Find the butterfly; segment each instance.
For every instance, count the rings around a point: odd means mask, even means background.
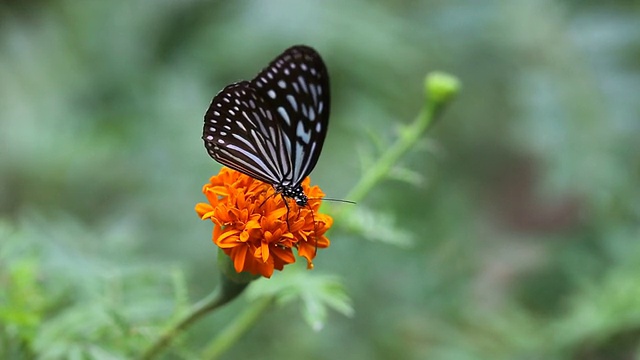
[[[327,132],[330,108],[330,97],[329,76],[322,58],[313,48],[301,44],[288,48],[278,56],[251,81],[241,81],[227,86],[214,97],[204,117],[203,141],[209,155],[223,165],[271,185],[284,197],[293,199],[299,206],[307,206],[308,199],[301,186],[301,182],[312,172],[319,158]]]

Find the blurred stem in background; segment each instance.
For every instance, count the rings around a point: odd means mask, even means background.
[[[193,306],[188,313],[187,313],[174,324],[167,329],[145,350],[141,358],[144,359],[153,359],[162,352],[162,350],[171,344],[174,338],[191,325],[209,313],[234,299],[243,292],[249,283],[259,277],[246,273],[236,273],[234,269],[232,260],[221,250],[218,251],[218,264],[221,271],[221,281],[217,288],[208,295]]]
[[[243,336],[260,318],[273,304],[275,299],[272,297],[265,297],[252,303],[238,316],[221,331],[206,347],[202,354],[201,359],[217,359]]]
[[[437,120],[448,103],[453,99],[460,89],[459,81],[454,77],[444,73],[434,72],[425,77],[425,87],[426,97],[424,105],[414,122],[403,130],[394,144],[386,151],[378,159],[364,174],[345,198],[357,202],[363,200],[370,191],[380,182],[387,178],[395,164],[408,152],[413,148],[426,132]],[[142,359],[152,359],[161,353],[163,349],[170,345],[174,338],[201,318],[237,297],[255,277],[246,278],[244,274],[236,274],[228,256],[218,256],[218,262],[223,262],[221,268],[223,274],[221,286],[199,302],[185,315],[156,339],[143,354]],[[202,354],[202,359],[216,359],[242,337],[260,318],[276,300],[272,295],[254,302],[208,344]]]
[[[412,124],[404,129],[395,143],[384,153],[379,158],[366,172],[348,194],[346,198],[351,201],[359,202],[381,181],[385,179],[398,160],[412,148],[421,138],[429,128],[437,119],[446,105],[456,94],[459,90],[460,86],[458,80],[450,75],[438,72],[435,72],[428,75],[425,79],[425,90],[428,101],[425,104],[420,113]]]

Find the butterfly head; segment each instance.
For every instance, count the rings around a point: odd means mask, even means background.
[[[273,187],[275,188],[276,192],[281,193],[285,197],[294,199],[297,205],[303,207],[307,206],[308,202],[308,198],[300,185],[295,186],[281,185],[277,185]]]

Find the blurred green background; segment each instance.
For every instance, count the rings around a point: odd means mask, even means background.
[[[356,309],[352,319],[333,312],[321,332],[311,331],[296,306],[274,308],[224,358],[351,359],[640,359],[640,3],[636,1],[328,1],[306,2],[290,1],[7,0],[0,2],[0,358],[126,358],[136,355],[179,306],[186,307],[217,285],[216,249],[211,240],[211,223],[200,221],[192,208],[204,199],[200,188],[220,167],[206,155],[201,139],[202,117],[213,96],[228,83],[250,78],[285,48],[300,43],[314,46],[324,57],[331,73],[333,102],[331,124],[324,152],[311,178],[332,198],[343,198],[370,164],[416,116],[424,103],[423,78],[428,72],[441,69],[459,77],[464,89],[425,138],[355,210],[364,227],[357,231],[335,228],[330,249],[320,251],[311,275],[333,274],[341,277]],[[205,344],[248,303],[240,299],[193,327],[166,357],[194,359]]]

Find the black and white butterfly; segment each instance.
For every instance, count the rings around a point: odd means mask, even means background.
[[[315,50],[307,46],[299,45],[289,48],[277,57],[251,81],[243,81],[229,85],[215,96],[204,118],[203,140],[208,153],[213,159],[230,168],[272,185],[282,196],[294,199],[299,206],[307,206],[308,199],[300,184],[314,168],[320,155],[327,132],[330,108],[329,76],[323,60]]]

